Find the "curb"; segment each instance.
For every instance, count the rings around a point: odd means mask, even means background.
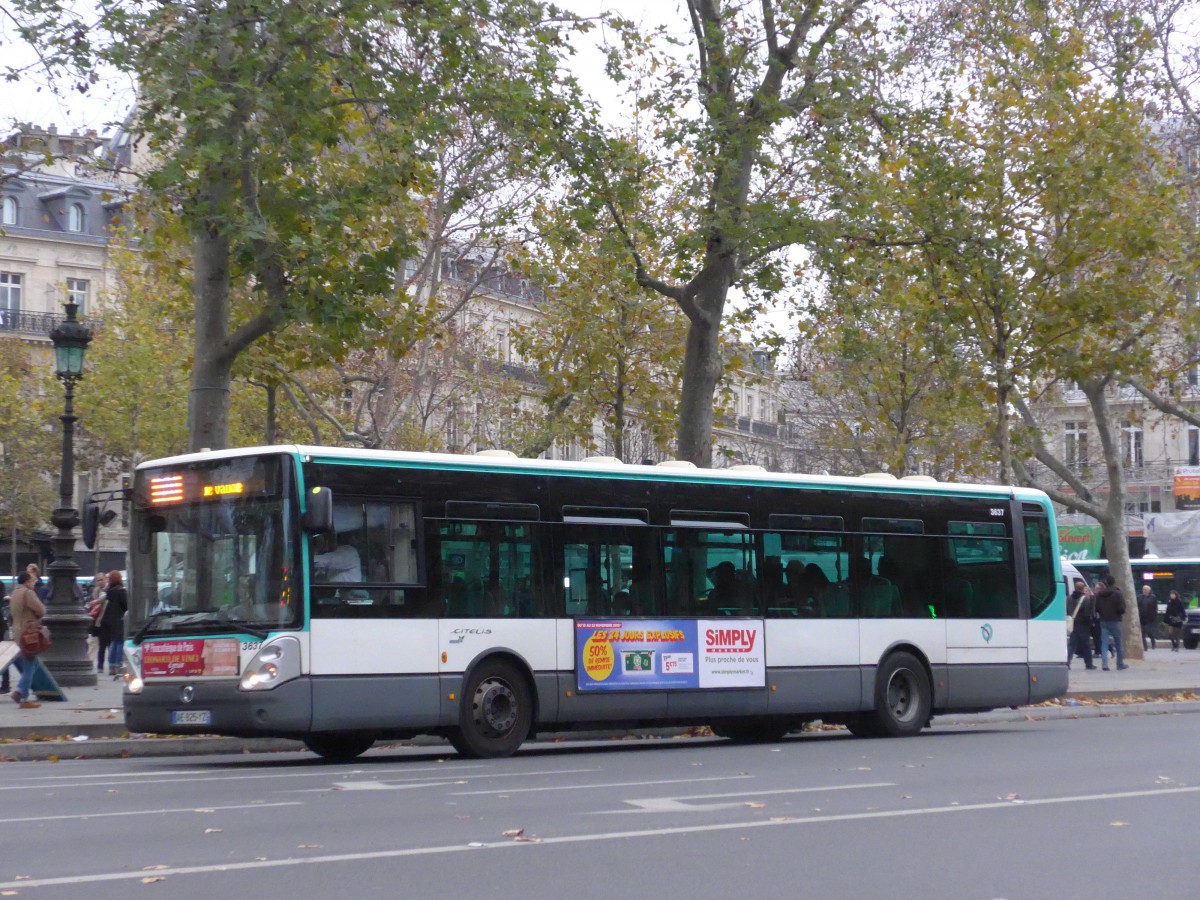
[[[173,736],[132,735],[116,724],[55,730],[41,734],[37,729],[0,729],[0,762],[27,761],[51,761],[231,754],[298,752],[306,749],[300,740],[261,738],[246,739],[214,736],[179,737]],[[1050,720],[1200,713],[1200,701],[1080,703],[1078,699],[1066,697],[1061,705],[1026,707],[982,713],[954,714],[935,717],[934,724],[956,726]],[[541,732],[526,744],[681,737],[689,732],[688,728],[634,730],[557,732]],[[384,741],[376,746],[443,747],[451,754],[455,752],[443,738],[419,737],[408,741]],[[1180,691],[1162,691],[1161,696],[1176,696]],[[1133,692],[1136,697],[1152,696],[1152,692]]]

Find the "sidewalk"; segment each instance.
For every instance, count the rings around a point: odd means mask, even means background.
[[[231,753],[302,749],[301,743],[289,740],[204,737],[173,738],[129,734],[124,726],[122,707],[123,682],[101,674],[97,686],[65,688],[66,701],[45,701],[40,708],[25,710],[6,697],[0,697],[0,760],[143,755],[178,755],[202,753]],[[1102,715],[1105,707],[1118,714],[1141,712],[1200,712],[1200,650],[1173,652],[1161,642],[1159,649],[1147,651],[1145,661],[1129,661],[1130,669],[1119,671],[1085,670],[1081,660],[1073,660],[1068,697],[1049,705],[1000,711],[985,716],[1007,718],[1077,716],[1090,707]],[[966,715],[964,721],[984,722],[984,715]],[[1156,703],[1142,705],[1142,699]]]

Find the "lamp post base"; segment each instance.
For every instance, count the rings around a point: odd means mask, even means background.
[[[87,650],[87,633],[93,622],[88,615],[73,613],[61,613],[49,608],[42,621],[51,631],[52,647],[39,658],[59,685],[64,687],[79,686],[95,686],[97,682],[94,659],[89,656]]]

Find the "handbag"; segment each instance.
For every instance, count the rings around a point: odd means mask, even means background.
[[[51,641],[49,628],[35,620],[27,624],[19,638],[19,646],[24,657],[33,657],[43,653],[51,647]]]

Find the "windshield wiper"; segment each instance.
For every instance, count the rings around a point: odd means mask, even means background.
[[[156,621],[162,618],[177,614],[174,612],[161,612],[150,616],[139,630],[132,636],[131,640],[135,645],[139,645],[143,642],[149,631]]]
[[[245,619],[225,614],[219,610],[174,610],[151,615],[131,640],[136,646],[141,644],[156,621],[167,617],[187,619],[185,625],[207,630],[224,629],[228,626],[235,626],[239,630],[263,640],[269,639],[269,631]]]
[[[247,620],[235,617],[230,617],[219,621],[238,625],[241,631],[247,633],[264,640],[269,639],[269,631],[251,623]]]

